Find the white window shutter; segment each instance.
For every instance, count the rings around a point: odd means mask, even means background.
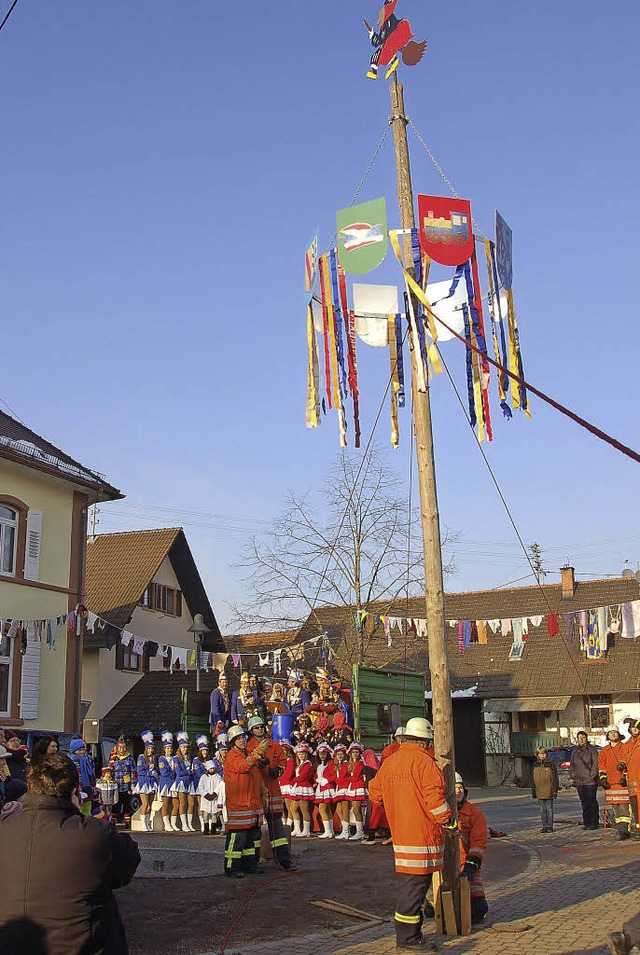
[[[25,579],[37,581],[39,578],[39,565],[41,544],[42,524],[42,512],[35,510],[28,510],[25,555],[24,575]]]
[[[20,702],[20,718],[25,719],[35,719],[38,715],[38,709],[40,673],[41,642],[38,640],[28,639],[26,652],[22,657],[21,689]]]

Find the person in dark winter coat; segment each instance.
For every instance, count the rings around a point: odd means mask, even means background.
[[[599,826],[599,808],[597,800],[598,772],[598,751],[596,747],[589,743],[587,733],[584,729],[577,734],[577,745],[573,748],[570,759],[570,774],[579,796],[581,803],[583,818],[583,830],[597,830]]]
[[[557,797],[559,786],[557,767],[548,758],[547,749],[540,747],[536,751],[536,762],[533,769],[532,798],[537,799],[541,815],[542,826],[541,833],[553,832],[553,802]]]
[[[8,751],[6,758],[6,762],[11,778],[26,781],[26,777],[27,769],[29,764],[27,747],[22,745],[17,735],[10,731],[6,731],[6,748]]]
[[[66,755],[58,754],[40,759],[30,767],[27,782],[29,790],[22,800],[22,809],[3,820],[0,826],[0,858],[11,860],[11,877],[3,880],[3,896],[0,911],[0,949],[4,955],[20,955],[40,951],[52,955],[126,955],[128,948],[125,932],[113,892],[131,880],[141,860],[137,845],[126,833],[119,833],[106,821],[82,816],[79,811],[79,778],[74,764]],[[41,938],[41,948],[33,943],[37,937]]]

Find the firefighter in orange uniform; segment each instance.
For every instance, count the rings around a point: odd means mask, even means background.
[[[406,724],[402,747],[384,762],[375,778],[369,783],[369,795],[373,805],[384,805],[392,834],[398,892],[395,915],[396,943],[398,949],[411,950],[430,947],[421,934],[423,904],[434,872],[443,869],[445,836],[443,826],[450,820],[451,812],[445,798],[445,780],[429,748],[433,739],[433,728],[425,718],[412,718]]]
[[[257,763],[262,776],[262,784],[267,793],[267,801],[265,805],[265,815],[274,859],[281,868],[288,870],[296,868],[291,860],[288,838],[282,821],[283,803],[279,780],[287,765],[288,758],[279,743],[267,737],[264,720],[257,715],[250,718],[248,725],[249,737],[247,745],[247,753],[252,754],[266,739],[267,749]]]
[[[394,740],[383,749],[381,755],[381,763],[384,763],[386,759],[398,751],[402,743],[405,727],[401,725],[396,730],[394,734]]]
[[[458,811],[458,825],[460,836],[459,848],[462,875],[470,880],[471,916],[473,924],[482,922],[489,910],[484,891],[481,869],[488,842],[488,829],[485,815],[478,807],[470,803],[467,798],[468,793],[461,774],[455,773],[456,796]]]
[[[637,834],[639,830],[638,807],[638,795],[640,791],[640,720],[628,716],[623,722],[629,727],[630,739],[624,745],[624,755],[623,759],[626,766],[626,773],[632,819],[632,828]]]
[[[245,873],[257,874],[261,871],[258,867],[263,813],[262,788],[262,778],[258,763],[267,751],[268,740],[264,740],[255,747],[251,754],[247,753],[247,739],[242,726],[234,725],[228,732],[229,749],[224,765],[224,779],[226,795],[227,823],[227,835],[225,847],[225,875],[235,879],[243,878]]]
[[[628,839],[630,835],[631,818],[629,802],[629,794],[624,777],[626,766],[625,762],[627,743],[623,743],[617,726],[609,725],[606,731],[606,738],[608,742],[600,751],[598,759],[599,780],[606,792],[605,803],[613,807],[618,835],[621,840]]]

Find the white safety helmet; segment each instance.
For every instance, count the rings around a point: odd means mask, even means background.
[[[396,738],[405,735],[406,729],[407,728],[403,725],[399,725],[395,731],[394,736]]]
[[[455,784],[458,785],[458,784],[464,786],[464,782],[463,778],[460,773],[456,772],[455,775]]]
[[[245,732],[243,728],[237,724],[232,726],[229,730],[228,735],[228,741],[231,745],[237,738],[245,736]]]
[[[610,732],[616,732],[621,737],[623,737],[618,727],[614,724],[610,724],[606,729],[605,733],[605,737],[608,741]]]
[[[429,740],[433,740],[433,728],[431,723],[425,718],[416,717],[409,720],[406,725],[405,730],[403,735],[419,739]]]

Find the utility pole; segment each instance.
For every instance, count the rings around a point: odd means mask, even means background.
[[[441,543],[429,390],[423,393],[417,391],[417,355],[411,347],[412,386],[415,426],[415,437],[423,539],[429,668],[431,677],[435,756],[445,776],[446,795],[453,817],[457,817],[452,709],[445,628],[444,594]],[[390,122],[393,128],[401,227],[408,230],[415,227],[414,207],[406,126],[408,121],[404,109],[403,89],[395,73],[390,86],[391,110]],[[459,888],[460,870],[457,832],[454,837],[446,835],[442,890],[454,892],[459,925]],[[415,277],[409,236],[403,236],[404,268]],[[410,290],[414,315],[418,314],[418,301]]]

